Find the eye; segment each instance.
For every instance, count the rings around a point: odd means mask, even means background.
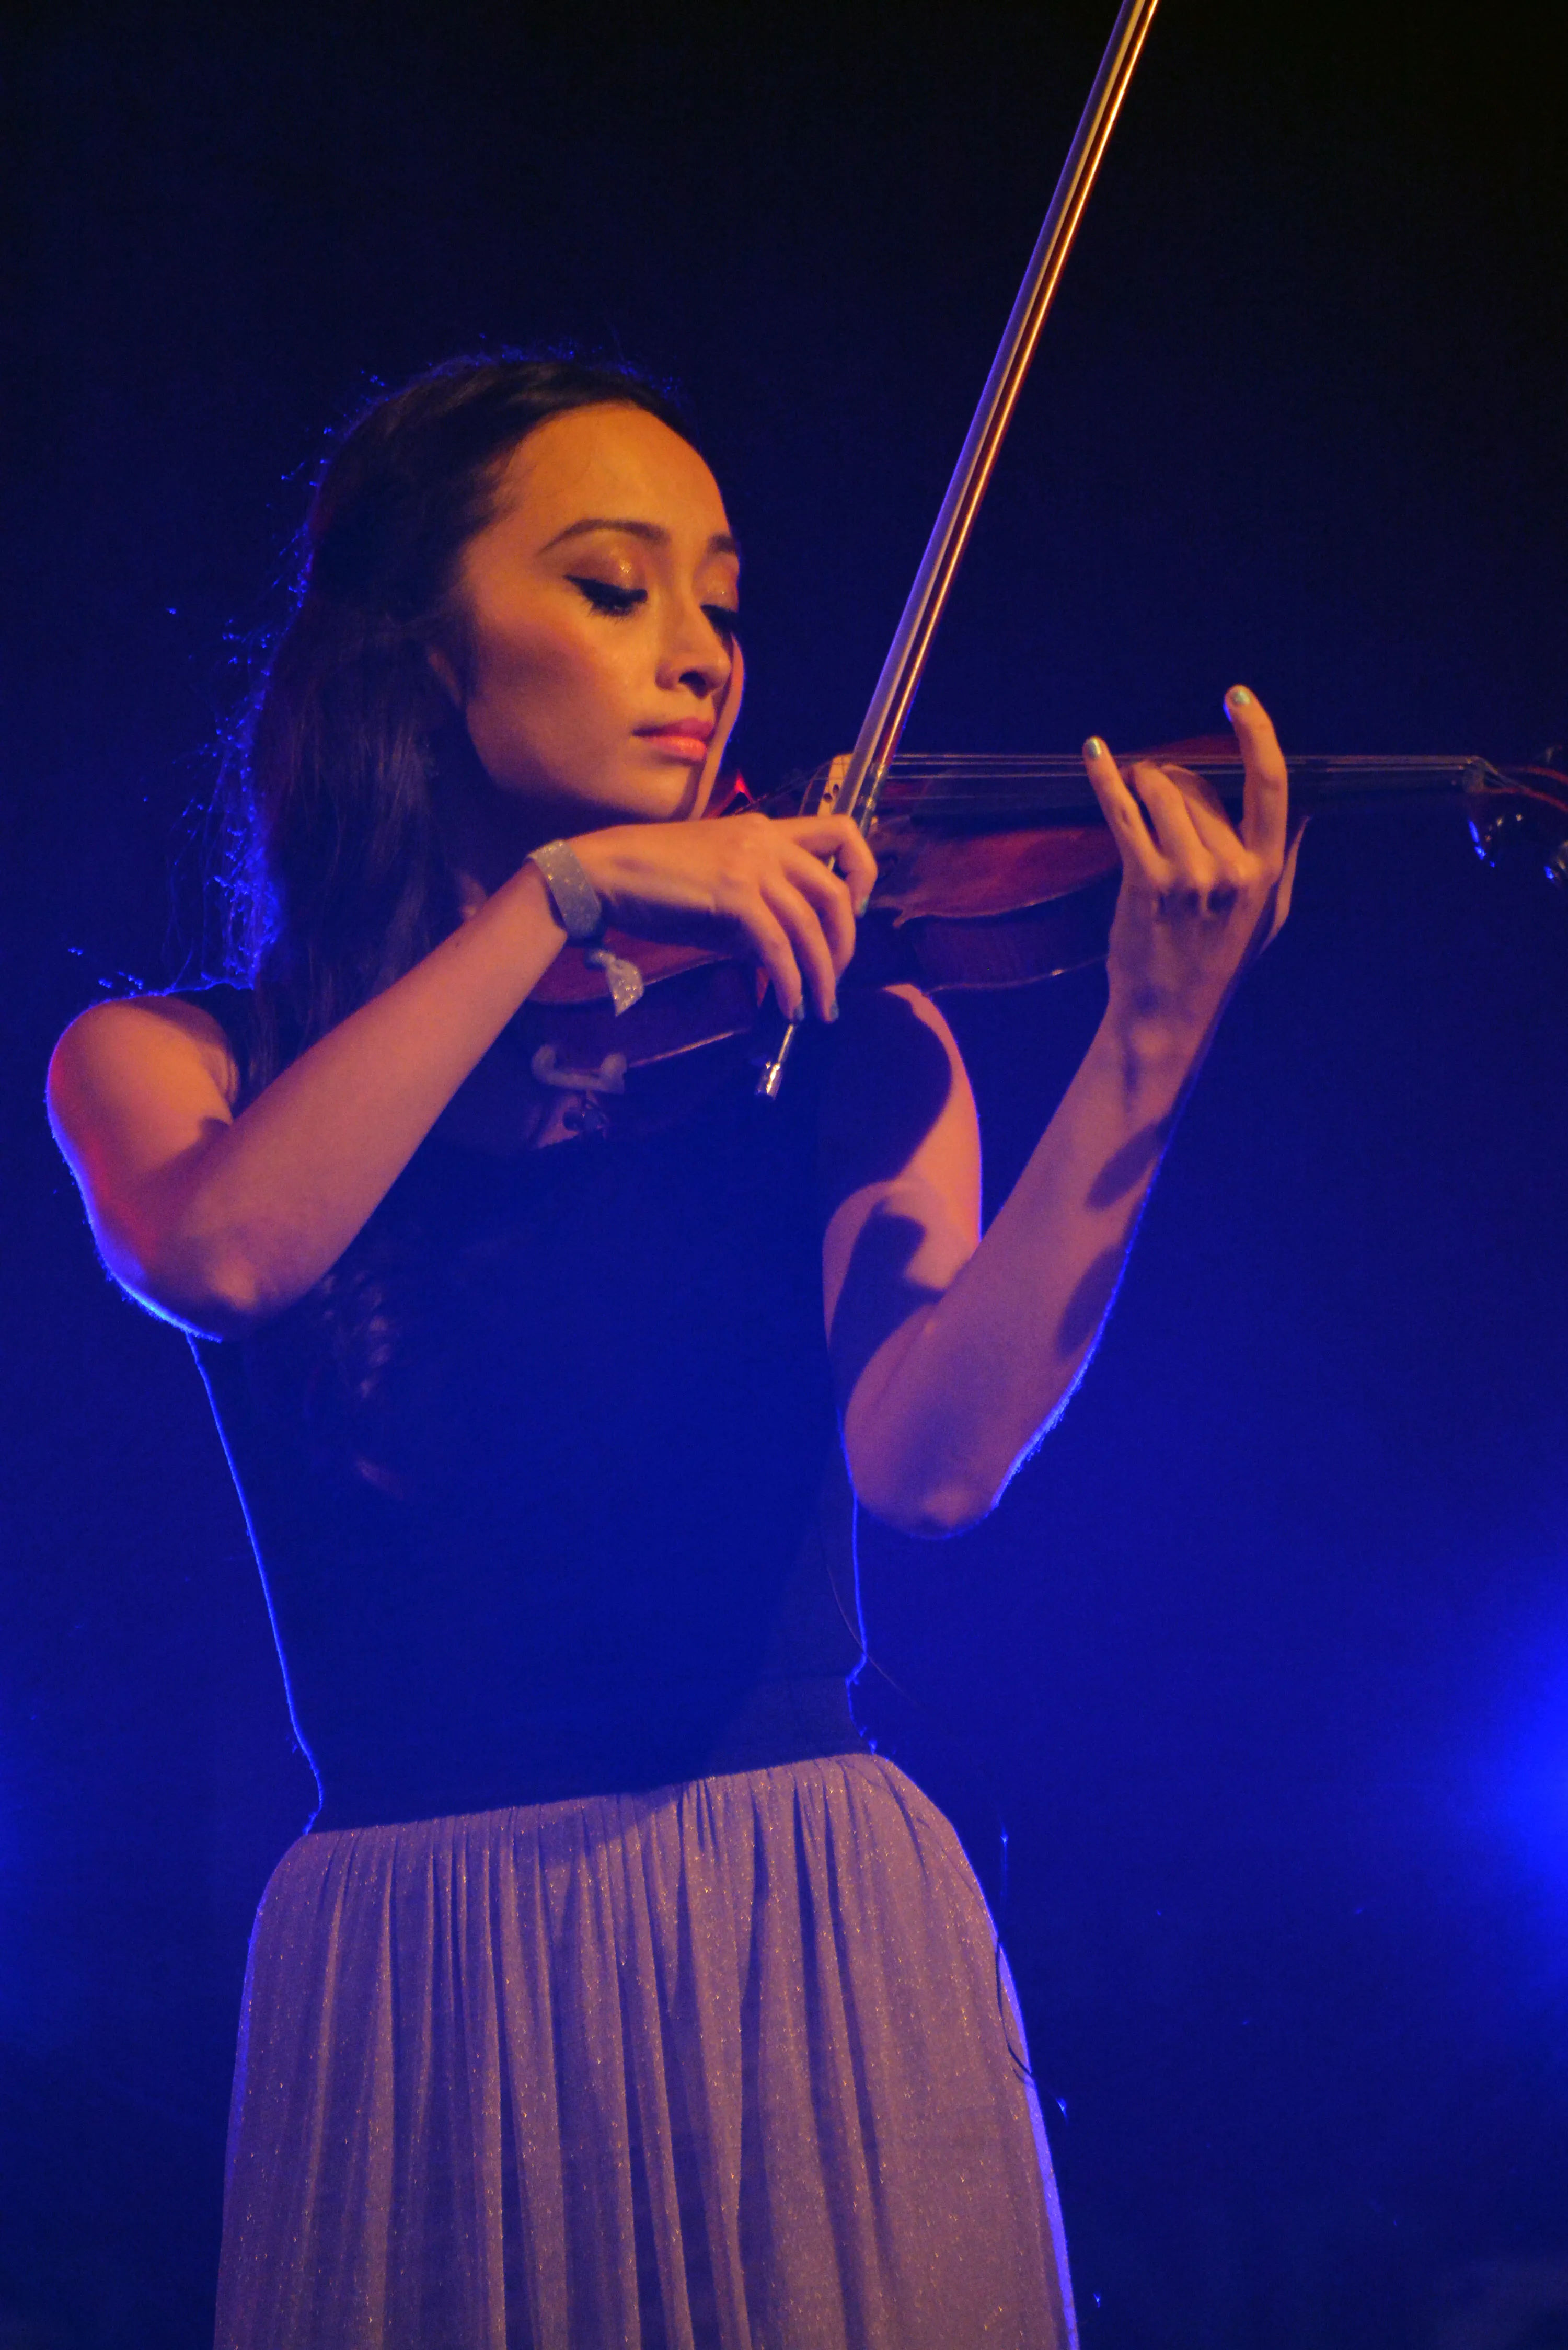
[[[722,640],[729,642],[733,639],[738,629],[741,617],[738,608],[714,604],[705,604],[702,608],[711,624]]]
[[[635,608],[647,601],[647,589],[622,588],[589,576],[568,575],[571,583],[576,587],[595,610],[610,616],[622,617],[629,615]]]

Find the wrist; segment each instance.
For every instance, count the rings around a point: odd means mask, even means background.
[[[1169,1006],[1119,1001],[1114,989],[1100,1032],[1108,1049],[1115,1055],[1124,1087],[1130,1093],[1176,1096],[1201,1058],[1214,1026],[1214,1014],[1202,1019],[1192,1014],[1179,1014]]]
[[[509,906],[526,920],[531,929],[541,924],[549,931],[552,955],[566,943],[567,934],[542,872],[530,859],[524,862],[478,910]]]
[[[597,941],[605,925],[605,909],[594,882],[572,842],[558,838],[534,850],[524,862],[541,876],[556,917],[568,939],[580,942]]]
[[[639,965],[614,951],[605,941],[607,910],[589,871],[578,855],[575,843],[558,838],[533,851],[525,862],[541,877],[557,920],[566,938],[584,948],[586,963],[602,972],[616,1015],[627,1012],[642,995],[645,984]]]
[[[623,827],[606,827],[571,837],[558,845],[566,847],[600,901],[606,918],[613,920],[612,901],[616,893],[617,864],[614,849],[615,837]]]

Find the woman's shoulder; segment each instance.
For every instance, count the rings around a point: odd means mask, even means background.
[[[255,999],[253,990],[226,982],[213,982],[193,988],[140,1001],[163,1007],[162,1015],[182,1025],[187,1034],[197,1033],[210,1041],[215,1029],[222,1035],[238,1079],[237,1091],[244,1091],[257,1043]]]
[[[90,1005],[69,1024],[56,1047],[49,1068],[48,1093],[52,1115],[68,1123],[73,1107],[106,1093],[119,1093],[126,1085],[154,1084],[181,1071],[200,1069],[233,1107],[243,1091],[251,1054],[253,1018],[249,992],[225,983],[196,989],[110,999]]]

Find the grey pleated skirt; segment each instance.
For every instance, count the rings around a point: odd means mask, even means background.
[[[895,1766],[858,1754],[698,1781],[666,1790],[306,1836],[286,1853],[265,1894],[252,1944],[231,2126],[217,2350],[1064,2350],[1075,2340],[1057,2206],[1015,2006],[981,1896],[948,1824]]]

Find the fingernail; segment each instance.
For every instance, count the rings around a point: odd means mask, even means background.
[[[1093,760],[1106,756],[1106,747],[1103,740],[1096,735],[1090,735],[1083,744],[1083,754],[1087,758]]]
[[[1226,698],[1226,705],[1228,709],[1251,707],[1254,698],[1244,686],[1237,686],[1231,690]]]
[[[830,1023],[836,1022],[839,1017],[839,1007],[836,995],[829,1003],[825,1014],[826,1020]]]
[[[868,893],[858,900],[854,910],[857,920],[863,919],[867,912],[870,902],[870,895]]]
[[[803,1024],[807,1016],[804,999],[797,1003],[788,1014],[791,1025],[798,1025]]]

